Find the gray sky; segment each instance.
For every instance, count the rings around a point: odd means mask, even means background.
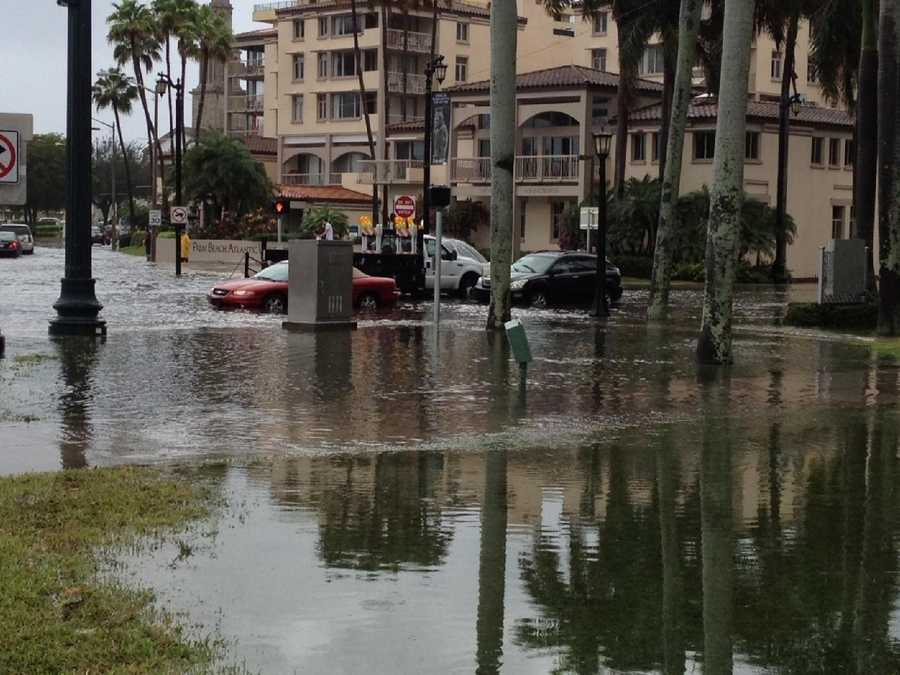
[[[55,0],[0,0],[5,45],[2,50],[4,70],[0,87],[0,112],[34,114],[34,129],[36,133],[57,132],[64,133],[66,125],[66,80],[67,10],[57,5]],[[114,65],[112,51],[106,41],[106,18],[112,10],[113,0],[93,0],[92,72]],[[234,10],[234,30],[238,32],[266,26],[252,23],[252,7],[258,0],[231,0]],[[126,140],[146,138],[146,128],[141,107],[138,101],[134,113],[122,123]],[[196,64],[188,73],[188,88],[196,86],[198,77]],[[112,111],[94,115],[103,120],[112,122]],[[161,128],[168,130],[167,116],[161,116]],[[190,111],[190,97],[186,103],[186,111]],[[130,67],[125,70],[131,74]]]

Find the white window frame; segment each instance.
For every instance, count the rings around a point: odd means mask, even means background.
[[[305,54],[301,52],[292,55],[292,73],[294,82],[302,82],[305,78]],[[298,63],[299,65],[299,74],[298,71]]]
[[[292,123],[297,124],[303,124],[303,94],[296,94],[291,96],[292,102],[291,100]]]
[[[608,32],[608,12],[600,12],[593,17],[592,24],[592,35],[606,35]]]
[[[693,132],[692,136],[693,144],[693,161],[698,162],[709,162],[714,160],[715,152],[715,130],[702,130]]]
[[[631,134],[631,163],[646,162],[646,134],[642,132],[636,132]]]
[[[608,52],[606,48],[595,48],[591,50],[591,65],[593,69],[606,72],[607,58]]]
[[[329,118],[330,107],[328,94],[324,93],[319,93],[317,96],[317,121],[327,121]]]
[[[460,43],[469,44],[469,36],[470,24],[466,22],[457,22],[456,27],[456,41]]]
[[[303,41],[305,38],[305,19],[295,19],[293,22],[293,41]],[[299,29],[299,35],[298,32],[298,27]]]
[[[770,76],[773,81],[781,81],[783,74],[783,53],[777,50],[773,50],[771,55],[770,70]]]
[[[467,82],[468,76],[468,64],[469,60],[467,56],[456,56],[455,63],[455,82]]]
[[[754,131],[746,131],[745,138],[745,161],[760,161],[761,153],[761,136],[760,132]],[[752,150],[755,150],[755,156],[753,156]]]

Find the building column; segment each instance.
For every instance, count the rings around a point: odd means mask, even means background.
[[[579,134],[579,153],[582,158],[579,163],[579,181],[578,199],[581,203],[591,198],[592,192],[593,175],[591,169],[593,165],[589,158],[593,156],[592,112],[593,114],[592,97],[591,89],[586,89],[582,92],[581,99],[582,119],[580,123]]]

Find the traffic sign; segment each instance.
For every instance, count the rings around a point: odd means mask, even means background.
[[[599,215],[599,207],[582,207],[580,210],[580,230],[594,230],[598,229]]]
[[[181,206],[173,206],[170,210],[170,220],[173,225],[186,225],[188,221],[188,214],[187,207]]]
[[[0,129],[0,183],[15,184],[19,182],[19,132],[14,130],[8,130]]]
[[[162,210],[149,210],[149,223],[150,227],[160,227],[162,224]]]
[[[416,201],[414,197],[407,195],[400,195],[395,199],[394,206],[394,214],[403,218],[408,218],[414,216],[416,211]]]

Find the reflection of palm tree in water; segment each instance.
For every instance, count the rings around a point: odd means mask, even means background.
[[[67,338],[57,344],[61,363],[62,380],[65,387],[60,397],[59,404],[62,425],[60,437],[61,464],[64,469],[82,468],[87,466],[86,452],[92,439],[92,431],[89,419],[89,409],[92,398],[91,383],[91,375],[95,363],[97,346],[93,339]]]
[[[477,627],[477,674],[482,675],[499,673],[502,658],[505,579],[507,513],[507,459],[505,450],[487,451],[485,458],[485,487],[482,502],[478,590]]]

